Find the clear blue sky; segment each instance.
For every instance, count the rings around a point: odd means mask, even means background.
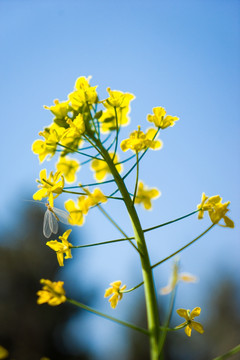
[[[193,210],[199,202],[203,191],[210,195],[220,194],[224,201],[231,201],[231,217],[236,223],[236,230],[217,228],[181,256],[182,269],[196,274],[200,279],[199,285],[180,288],[177,306],[181,307],[204,306],[206,293],[216,281],[216,274],[228,273],[232,276],[240,271],[239,259],[240,177],[239,155],[240,151],[239,101],[240,89],[239,52],[240,2],[235,0],[197,1],[76,1],[23,1],[0,0],[0,18],[1,126],[2,130],[1,143],[2,166],[1,178],[1,217],[4,227],[9,227],[19,208],[19,203],[36,189],[35,180],[38,176],[40,168],[37,157],[31,153],[31,144],[38,136],[38,132],[52,120],[49,114],[41,105],[50,105],[55,98],[65,100],[78,76],[93,76],[91,83],[99,85],[100,94],[104,97],[106,87],[134,93],[136,98],[132,104],[131,123],[125,134],[141,125],[144,129],[148,127],[146,116],[156,106],[164,106],[169,114],[179,116],[180,120],[175,127],[163,131],[161,136],[165,146],[160,152],[149,153],[142,164],[140,177],[150,186],[157,186],[163,194],[155,203],[153,212],[147,214],[139,209],[144,226],[150,226],[182,215]],[[127,246],[118,244],[117,248],[87,250],[80,270],[88,274],[84,286],[89,281],[103,292],[108,283],[120,278],[131,287],[141,278],[139,264]],[[200,222],[192,218],[182,223],[153,233],[149,242],[153,263],[189,241],[209,225],[209,219]],[[110,239],[119,235],[108,225],[100,235],[98,229],[103,220],[96,212],[90,215],[83,231],[87,242]],[[102,320],[92,318],[85,330],[93,333],[93,343],[101,357],[113,345],[120,346],[116,337],[102,347],[98,342],[99,333],[93,330],[94,326],[101,329]],[[155,271],[157,288],[166,284],[171,267],[170,263]],[[137,298],[131,295],[113,315],[124,316]],[[98,308],[112,313],[103,298],[95,300]],[[106,335],[114,337],[111,332],[116,330],[116,326],[103,324]],[[123,223],[125,218],[114,205],[112,212]],[[77,271],[79,266],[76,261],[70,268]],[[191,297],[184,296],[185,291],[190,291]],[[79,182],[85,176],[80,172]]]

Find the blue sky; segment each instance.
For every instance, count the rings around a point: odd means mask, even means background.
[[[208,289],[225,273],[234,276],[240,271],[239,260],[239,227],[240,205],[239,177],[240,173],[239,158],[239,97],[240,93],[239,48],[239,1],[123,1],[119,2],[105,1],[12,1],[0,0],[0,36],[1,56],[0,60],[2,113],[1,120],[2,127],[1,148],[3,164],[1,178],[1,216],[3,227],[8,228],[21,207],[23,199],[29,198],[36,188],[35,180],[43,167],[53,168],[55,160],[40,167],[37,158],[31,151],[31,145],[40,130],[51,122],[51,116],[41,105],[51,105],[54,98],[65,100],[72,90],[77,77],[92,75],[91,85],[99,85],[99,92],[103,99],[107,87],[133,93],[137,97],[132,104],[131,125],[122,132],[126,136],[140,124],[144,130],[148,127],[146,116],[156,106],[164,106],[169,114],[179,116],[180,120],[175,127],[163,131],[160,137],[164,144],[162,151],[149,153],[142,163],[139,177],[150,186],[157,186],[163,194],[154,204],[154,211],[147,213],[139,207],[139,214],[145,227],[157,224],[193,211],[199,202],[203,191],[210,195],[220,194],[224,201],[231,201],[231,217],[236,223],[236,230],[216,228],[197,244],[182,254],[181,259],[182,269],[196,274],[200,279],[199,285],[179,288],[178,306],[189,307],[205,304]],[[80,265],[82,271],[88,275],[82,285],[86,286],[89,281],[102,292],[110,281],[120,278],[131,286],[141,279],[140,269],[134,253],[125,245],[119,244],[115,248],[87,250],[81,265],[73,261],[69,271],[77,271]],[[200,223],[195,217],[152,233],[149,241],[150,253],[154,262],[168,254],[195,237],[211,223],[207,218]],[[97,212],[91,212],[83,230],[74,229],[86,237],[86,242],[101,241],[120,236],[109,224],[99,233],[103,219]],[[156,271],[156,287],[164,286],[169,274],[172,263],[168,263]],[[101,357],[112,345],[119,344],[116,336],[110,344],[99,344],[97,331],[93,332],[93,342]],[[126,316],[128,307],[133,306],[137,296],[131,295],[115,315]],[[123,225],[128,220],[116,205],[107,206]],[[101,328],[102,320],[90,319],[88,329]],[[108,305],[102,298],[95,301],[98,307],[111,313]],[[108,336],[117,329],[114,324],[104,328]],[[85,170],[79,173],[79,181],[86,179]],[[183,296],[188,289],[192,292],[190,297]],[[130,186],[135,181],[133,176],[128,182]],[[131,233],[130,225],[126,229]]]

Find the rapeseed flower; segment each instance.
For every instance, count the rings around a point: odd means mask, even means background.
[[[199,211],[198,215],[198,219],[202,219],[204,214],[204,211],[208,211],[209,216],[213,224],[218,224],[223,227],[227,227],[234,228],[234,222],[225,214],[229,211],[228,207],[230,203],[231,202],[222,203],[222,198],[218,195],[217,195],[210,197],[206,196],[203,192],[201,203],[196,207]],[[222,218],[224,222],[224,225],[218,223]]]
[[[135,200],[135,204],[142,204],[143,206],[146,210],[150,210],[152,209],[152,205],[151,200],[160,196],[161,195],[160,191],[156,188],[149,189],[142,181],[139,181],[138,186],[138,188]]]
[[[196,282],[197,280],[197,278],[193,275],[189,273],[179,273],[179,266],[177,260],[174,264],[173,269],[168,285],[160,289],[161,296],[162,295],[166,295],[173,291],[176,286],[178,282],[182,281],[187,282]]]
[[[41,201],[43,197],[48,197],[48,201],[50,206],[53,207],[53,200],[61,194],[64,186],[64,178],[61,173],[62,172],[55,172],[57,173],[50,172],[50,174],[48,178],[47,179],[47,174],[46,169],[44,169],[40,171],[40,180],[36,181],[41,184],[37,186],[40,188],[33,196],[33,199]]]
[[[39,304],[47,303],[52,306],[56,306],[59,305],[67,300],[66,296],[65,295],[65,291],[63,288],[64,283],[63,281],[53,282],[49,280],[43,279],[41,279],[40,282],[43,286],[42,290],[38,290],[37,294],[39,297],[37,301],[38,305]]]
[[[154,107],[153,110],[154,115],[147,115],[147,120],[154,123],[156,127],[163,129],[164,129],[170,126],[174,126],[175,122],[175,121],[179,120],[179,118],[175,116],[175,117],[168,115],[166,117],[166,110],[162,107]]]
[[[56,165],[57,170],[63,174],[66,182],[71,183],[76,181],[76,172],[79,170],[80,166],[79,162],[76,160],[70,159],[66,157],[60,157],[58,162]]]
[[[48,241],[46,244],[48,246],[55,251],[56,251],[57,258],[59,265],[60,266],[64,266],[64,258],[67,259],[72,258],[71,249],[73,245],[72,244],[68,242],[68,238],[72,230],[70,229],[66,231],[65,231],[63,235],[58,237],[61,241],[61,244],[59,241],[55,240]],[[64,256],[65,253],[65,258]]]
[[[194,321],[194,319],[195,317],[200,315],[201,309],[200,307],[195,307],[190,313],[190,310],[182,309],[180,309],[176,310],[179,316],[183,317],[186,321],[178,326],[179,327],[180,327],[186,324],[185,331],[186,335],[190,337],[192,329],[193,329],[202,334],[204,331],[203,326],[198,322]]]
[[[109,300],[110,304],[113,309],[116,308],[117,305],[119,300],[121,300],[123,295],[121,292],[122,291],[126,289],[126,285],[125,285],[121,287],[121,281],[116,281],[112,283],[110,283],[111,287],[107,289],[106,289],[104,297],[106,298],[107,297],[111,296]]]
[[[157,130],[156,130],[152,128],[147,130],[146,134],[142,131],[140,129],[140,125],[137,130],[131,133],[129,138],[124,140],[120,143],[121,148],[124,152],[130,149],[135,152],[139,152],[148,148],[155,149],[153,150],[158,149],[162,147],[162,145],[161,141],[157,140],[153,140],[153,139],[156,134]]]

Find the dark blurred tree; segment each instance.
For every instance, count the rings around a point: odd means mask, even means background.
[[[0,344],[9,351],[11,359],[22,360],[38,360],[44,356],[48,357],[52,360],[66,360],[71,359],[80,360],[90,358],[83,352],[77,356],[71,355],[65,345],[67,341],[63,336],[63,330],[66,323],[77,311],[78,316],[80,311],[69,304],[65,304],[61,306],[51,307],[45,304],[39,306],[36,302],[37,297],[36,293],[41,287],[39,280],[45,278],[52,280],[59,280],[56,275],[59,268],[56,259],[56,254],[45,245],[46,241],[42,234],[43,213],[39,207],[33,205],[28,207],[22,214],[21,225],[11,228],[6,232],[1,235],[0,248]],[[86,295],[78,294],[80,298],[87,302]]]

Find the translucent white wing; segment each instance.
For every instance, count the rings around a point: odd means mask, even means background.
[[[58,208],[53,207],[53,211],[56,215],[58,217],[59,221],[65,224],[69,225],[68,218],[69,220],[70,216],[66,211],[58,209]]]
[[[46,238],[49,238],[51,236],[52,232],[51,228],[50,227],[50,219],[52,215],[50,211],[47,209],[44,215],[43,228],[43,233]]]
[[[49,219],[49,226],[52,233],[56,234],[58,231],[58,221],[55,216],[54,213],[50,212],[52,211],[46,210],[49,211],[50,214]]]

